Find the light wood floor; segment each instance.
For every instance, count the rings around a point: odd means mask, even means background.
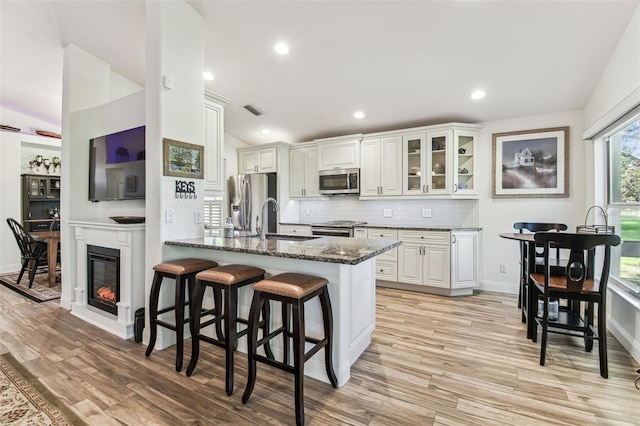
[[[638,424],[640,420],[640,391],[633,386],[638,365],[612,336],[608,342],[610,379],[602,379],[598,372],[597,346],[591,354],[584,352],[580,340],[551,334],[546,367],[538,364],[539,346],[526,339],[515,296],[484,292],[469,297],[449,298],[378,288],[377,299],[377,325],[372,344],[353,367],[351,380],[340,390],[310,378],[305,381],[306,420],[308,425],[347,425],[576,424]],[[292,376],[259,364],[257,383],[249,404],[243,405],[240,399],[246,380],[245,354],[236,354],[236,390],[230,398],[225,395],[222,349],[203,344],[198,367],[192,378],[173,370],[175,349],[155,351],[148,360],[144,355],[145,345],[119,339],[72,316],[55,302],[36,303],[0,286],[0,353],[10,352],[91,425],[266,425],[294,423]],[[191,353],[188,341],[184,352]]]

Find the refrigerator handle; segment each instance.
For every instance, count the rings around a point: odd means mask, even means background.
[[[251,213],[250,209],[251,197],[249,185],[247,181],[243,178],[242,183],[241,210],[242,214],[242,226],[243,230],[250,230],[251,226]]]

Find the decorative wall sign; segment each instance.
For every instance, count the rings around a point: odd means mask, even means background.
[[[170,176],[200,179],[204,178],[203,164],[204,146],[197,145],[165,138],[163,141],[163,149],[164,176]]]
[[[569,127],[563,127],[500,133],[493,134],[492,194],[494,198],[535,197],[569,197]]]
[[[176,180],[175,183],[175,197],[176,199],[180,198],[184,198],[195,199],[197,198],[195,187],[195,182],[184,181]]]

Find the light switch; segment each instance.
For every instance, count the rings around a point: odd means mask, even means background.
[[[173,209],[166,209],[165,212],[165,223],[173,223],[174,221],[174,213]]]

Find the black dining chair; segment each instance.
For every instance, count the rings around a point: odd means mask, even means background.
[[[518,308],[521,308],[521,321],[526,324],[528,314],[527,310],[528,278],[528,273],[529,269],[527,265],[528,257],[528,246],[526,242],[521,242],[520,247],[520,263],[521,267],[518,300]],[[566,224],[556,223],[524,222],[516,222],[513,227],[522,234],[525,230],[533,233],[545,231],[566,231],[568,228]],[[536,249],[534,256],[534,269],[540,272],[542,264],[542,252],[540,247],[540,250]],[[556,251],[554,270],[558,273],[563,262],[560,258],[560,249]],[[536,316],[534,311],[533,316]]]
[[[7,222],[11,230],[15,237],[21,253],[22,262],[22,266],[16,283],[19,284],[25,271],[29,270],[29,288],[32,287],[35,276],[39,269],[46,268],[48,263],[47,256],[47,243],[42,241],[37,241],[14,219],[8,217]]]
[[[535,243],[543,245],[543,273],[534,272],[530,274],[535,296],[534,301],[540,296],[544,305],[542,315],[536,318],[536,328],[532,341],[537,342],[537,329],[541,328],[540,366],[545,364],[547,344],[547,336],[549,332],[581,337],[585,342],[585,351],[590,352],[593,347],[593,341],[598,339],[599,345],[600,375],[604,378],[608,378],[606,327],[606,294],[609,275],[611,246],[620,245],[620,237],[612,234],[593,234],[551,233],[535,233]],[[556,248],[571,250],[563,275],[554,275],[552,272],[549,252]],[[557,320],[549,320],[549,307],[552,299],[565,299],[575,302],[571,305],[580,307],[580,302],[585,302],[584,313],[570,306],[559,309]],[[603,255],[598,281],[595,272],[595,258],[593,254],[597,247],[602,247]],[[598,304],[597,313],[597,328],[594,328],[594,304]]]

